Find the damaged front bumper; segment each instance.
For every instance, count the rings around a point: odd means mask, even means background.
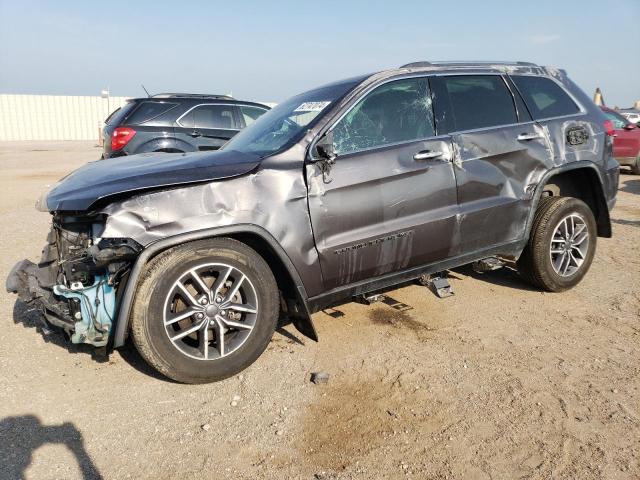
[[[115,290],[107,281],[105,277],[96,277],[94,284],[88,287],[71,289],[61,284],[52,284],[50,280],[50,267],[42,267],[28,260],[22,260],[15,265],[6,280],[6,288],[9,293],[17,293],[20,299],[40,312],[46,324],[63,330],[73,343],[86,343],[99,347],[107,345],[115,316]]]
[[[100,347],[106,346],[111,339],[117,307],[116,292],[132,261],[138,254],[138,245],[128,239],[93,239],[86,222],[75,222],[70,226],[55,222],[44,249],[40,263],[36,264],[28,260],[22,260],[15,265],[6,280],[6,291],[16,293],[22,301],[41,313],[41,317],[47,327],[55,327],[64,331],[73,343],[85,343]]]

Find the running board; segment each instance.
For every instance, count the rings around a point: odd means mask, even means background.
[[[355,302],[367,305],[384,301],[386,297],[384,294],[363,294],[354,298]]]
[[[490,271],[496,270],[502,268],[505,264],[504,262],[496,257],[488,257],[472,263],[472,267],[475,272],[481,274]]]
[[[423,275],[418,279],[418,283],[424,286],[428,286],[432,290],[434,294],[440,298],[445,298],[454,295],[454,292],[452,287],[449,283],[446,277],[446,272],[440,272],[433,275]]]

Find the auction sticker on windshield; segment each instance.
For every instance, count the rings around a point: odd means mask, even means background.
[[[332,102],[328,101],[321,101],[319,102],[304,102],[298,107],[293,111],[297,112],[318,112],[322,110]]]

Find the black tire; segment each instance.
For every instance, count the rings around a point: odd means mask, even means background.
[[[184,244],[161,253],[150,262],[142,276],[137,289],[132,311],[131,336],[138,351],[149,364],[165,376],[182,383],[204,383],[218,381],[232,376],[246,368],[256,360],[267,347],[276,327],[279,313],[279,298],[276,283],[272,273],[264,259],[250,247],[236,240],[225,238],[218,238]],[[164,321],[168,296],[177,280],[195,266],[210,263],[220,263],[235,268],[249,279],[259,305],[252,330],[237,349],[222,357],[208,360],[192,358],[174,345],[167,334]],[[189,318],[195,326],[197,320]]]
[[[597,234],[596,222],[592,211],[585,203],[578,199],[570,197],[552,197],[542,198],[536,211],[529,239],[526,246],[517,262],[518,271],[523,278],[533,285],[546,291],[555,292],[563,291],[573,287],[580,282],[590,267],[595,253]],[[551,255],[551,242],[554,231],[561,221],[569,215],[577,215],[584,221],[588,234],[587,250],[581,265],[571,274],[567,276],[563,276],[556,272],[552,264]]]

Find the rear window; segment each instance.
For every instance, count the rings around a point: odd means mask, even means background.
[[[433,77],[432,80],[435,100],[436,118],[439,134],[451,132],[477,129],[518,123],[512,96],[503,79],[496,75],[465,75],[463,76],[451,76]]]
[[[122,122],[122,121],[131,111],[135,106],[135,102],[129,102],[122,107],[117,109],[109,115],[105,121],[105,125],[116,125]]]
[[[510,76],[517,87],[524,99],[534,119],[537,120],[580,113],[580,109],[567,93],[554,81],[548,78],[532,76]]]
[[[208,104],[197,106],[178,119],[177,124],[185,128],[222,129],[239,130],[240,128],[236,119],[235,109],[235,105],[219,104]]]
[[[175,103],[144,101],[139,104],[139,106],[127,120],[127,124],[141,124],[149,121],[165,113],[178,105]]]

